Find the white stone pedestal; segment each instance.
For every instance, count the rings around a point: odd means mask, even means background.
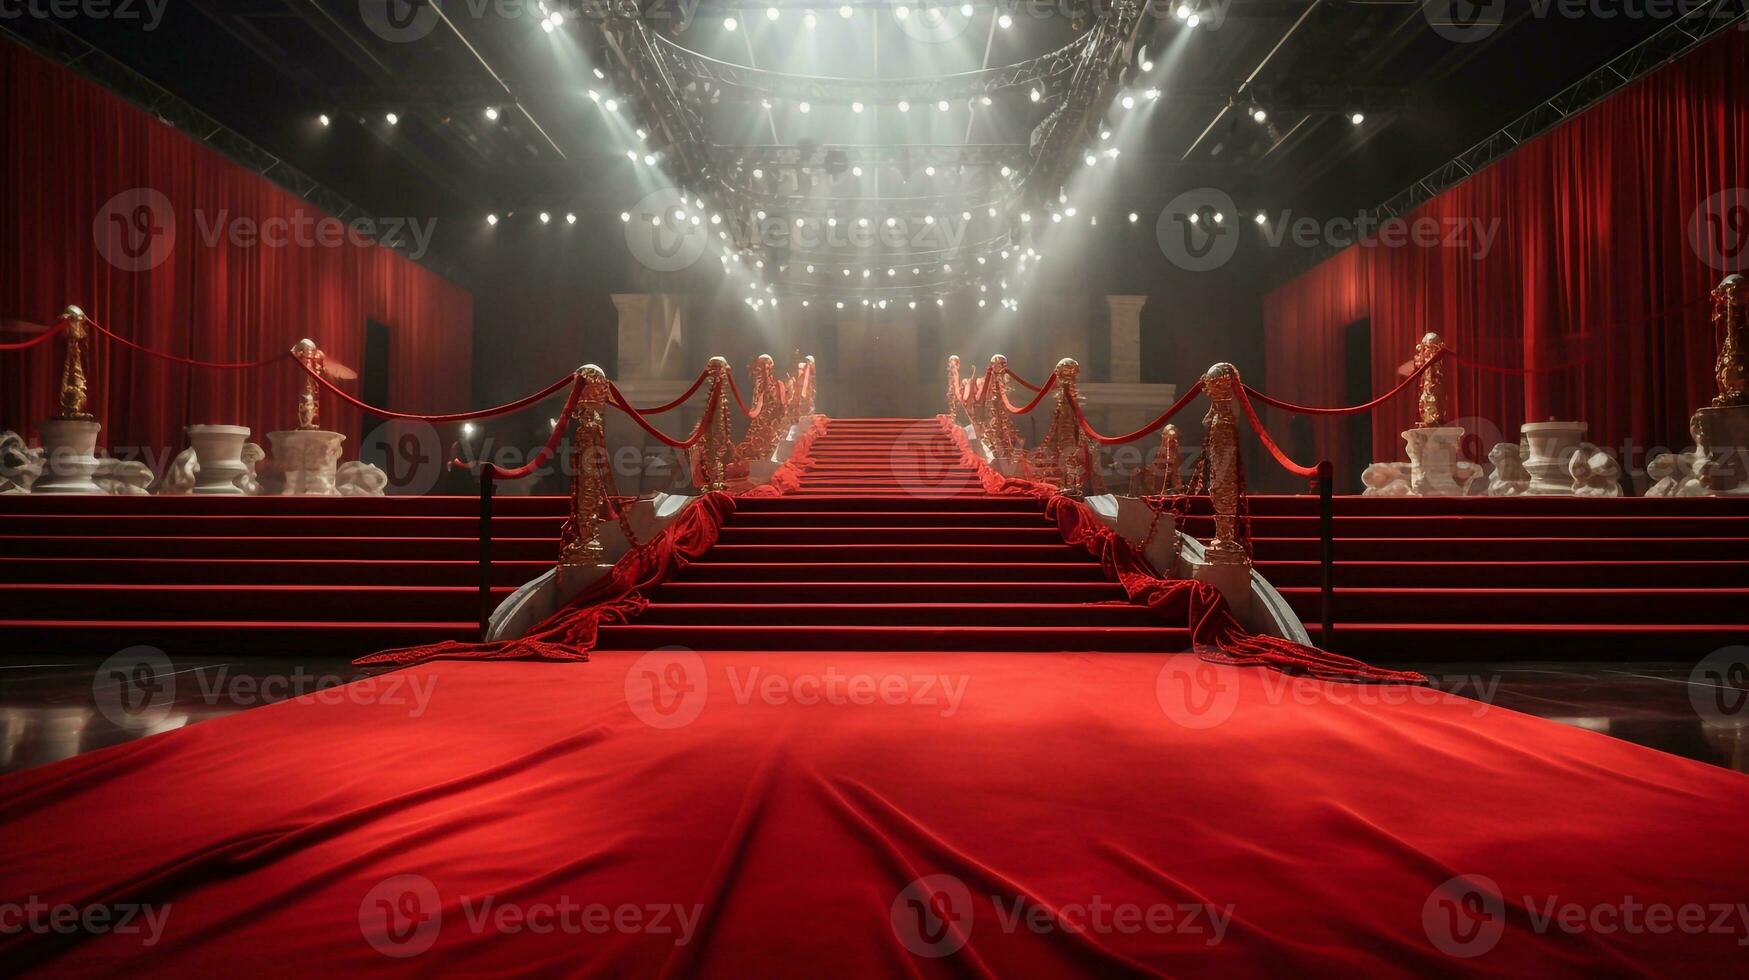
[[[57,494],[102,493],[102,489],[92,479],[100,464],[95,455],[96,443],[101,426],[95,421],[71,419],[49,419],[39,423],[38,430],[43,450],[43,472],[31,487],[31,493]]]
[[[1480,474],[1480,465],[1459,460],[1460,444],[1465,431],[1462,427],[1434,427],[1430,428],[1413,428],[1402,433],[1411,467],[1411,493],[1417,496],[1462,496],[1467,494],[1469,486]]]
[[[1530,452],[1522,463],[1531,476],[1528,493],[1532,495],[1573,495],[1573,478],[1568,466],[1574,451],[1580,449],[1589,427],[1585,422],[1552,420],[1538,423],[1527,423],[1520,427]]]
[[[237,483],[238,478],[248,476],[250,471],[242,459],[243,446],[251,431],[248,427],[225,425],[196,425],[187,427],[186,431],[195,454],[197,469],[192,494],[227,495],[244,495],[245,491]]]
[[[1691,419],[1691,433],[1696,438],[1698,458],[1695,469],[1701,484],[1709,494],[1723,496],[1749,496],[1749,441],[1749,405],[1723,408],[1701,407]]]
[[[338,495],[336,476],[345,436],[340,433],[322,430],[290,430],[269,432],[273,468],[285,477],[282,495],[307,495],[330,496]]]

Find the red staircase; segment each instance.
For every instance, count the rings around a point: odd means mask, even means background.
[[[1085,550],[1068,547],[1033,499],[987,495],[932,419],[835,420],[812,448],[813,464],[799,492],[782,498],[743,498],[723,528],[718,545],[653,594],[651,606],[632,624],[603,627],[599,645],[606,650],[682,646],[700,650],[765,649],[983,651],[1180,650],[1188,646],[1188,630],[1166,627],[1147,609],[1131,605]]]
[[[183,496],[2,496],[0,500],[0,631],[9,653],[108,653],[143,643],[175,653],[299,653],[345,655],[439,639],[466,639],[478,636],[478,501],[467,497],[324,498]],[[499,497],[495,502],[494,574],[499,598],[552,566],[568,501],[561,497]]]
[[[1692,660],[1749,637],[1749,498],[1384,498],[1340,497],[1335,501],[1335,651],[1378,662],[1494,659]],[[1256,567],[1289,601],[1319,642],[1318,501],[1306,496],[1261,496],[1250,499]],[[1187,529],[1205,537],[1213,528],[1206,516],[1193,517]]]

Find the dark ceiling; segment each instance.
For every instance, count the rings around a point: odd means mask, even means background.
[[[146,31],[138,21],[13,19],[4,26],[24,38],[65,50],[65,31],[130,67],[362,207],[378,215],[425,216],[477,231],[486,212],[575,211],[588,223],[610,220],[641,193],[635,166],[625,159],[625,121],[603,112],[585,90],[597,85],[591,67],[614,68],[596,27],[575,15],[562,28],[575,43],[557,48],[532,0],[450,0],[442,5],[448,22],[411,43],[395,43],[370,27],[359,0],[181,0],[163,5],[161,25]],[[1152,213],[1178,191],[1206,185],[1225,189],[1239,204],[1320,216],[1345,215],[1378,204],[1507,122],[1666,25],[1656,19],[1536,16],[1528,4],[1513,3],[1499,28],[1467,44],[1442,36],[1421,0],[1235,0],[1218,6],[1204,0],[1208,20],[1193,30],[1163,7],[1141,36],[1154,71],[1132,81],[1164,92],[1120,161],[1101,208]],[[997,29],[985,0],[953,44],[920,44],[885,12],[859,0],[855,19],[842,22],[835,6],[819,5],[817,28],[802,28],[803,6],[787,0],[779,19],[767,22],[764,7],[703,0],[678,42],[719,59],[826,75],[900,77],[1010,63],[1050,49],[1076,36],[1076,26],[1053,5],[1015,7],[1011,29]],[[856,138],[871,142],[1024,142],[1039,110],[1017,90],[990,107],[903,120],[873,112]],[[760,143],[850,139],[843,109],[764,114],[751,104],[713,108],[711,127],[718,141]],[[453,236],[442,247],[463,264],[477,236]],[[1268,111],[1263,124],[1249,117],[1251,101]]]

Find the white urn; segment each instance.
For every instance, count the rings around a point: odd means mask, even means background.
[[[246,495],[238,480],[253,475],[242,457],[244,445],[251,431],[248,427],[228,425],[194,425],[186,428],[197,466],[192,494],[225,495]]]

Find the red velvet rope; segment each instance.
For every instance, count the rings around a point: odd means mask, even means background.
[[[1272,438],[1261,422],[1249,398],[1246,387],[1240,384],[1236,391],[1236,398],[1260,441],[1281,466],[1292,474],[1308,479],[1319,476],[1317,468],[1301,466],[1288,457]]]
[[[111,339],[127,347],[150,356],[185,365],[206,368],[238,370],[259,368],[291,355],[289,351],[280,352],[259,360],[244,362],[216,362],[190,358],[159,351],[145,347],[117,334],[87,316],[86,322],[99,332]]]
[[[728,378],[730,390],[739,409],[744,416],[750,419],[756,417],[762,405],[757,402],[750,410],[739,390],[732,371],[724,371]]]
[[[1083,432],[1092,440],[1103,445],[1114,446],[1132,442],[1158,431],[1169,421],[1191,403],[1203,391],[1203,383],[1199,380],[1176,402],[1162,414],[1142,428],[1120,436],[1104,436],[1093,429],[1075,400],[1070,400],[1075,416]]]
[[[29,340],[17,343],[8,343],[0,344],[0,351],[19,351],[28,349],[49,341],[66,328],[68,320],[64,317],[57,319],[54,325],[41,334]]]
[[[1014,381],[1030,391],[1037,393],[1042,392],[1046,386],[1050,384],[1049,380],[1045,386],[1036,385],[1028,381],[1011,371],[1007,371],[1007,375]],[[1054,372],[1051,379],[1054,380]]]
[[[704,383],[709,374],[708,369],[701,372],[686,392],[671,402],[658,406],[638,410],[639,414],[645,416],[663,414],[679,407],[689,401]]]
[[[1325,416],[1355,415],[1367,412],[1392,399],[1407,389],[1441,358],[1455,356],[1450,350],[1442,348],[1438,355],[1417,368],[1398,385],[1385,393],[1361,405],[1338,407],[1320,407],[1302,406],[1276,399],[1248,385],[1244,386],[1249,395],[1264,404],[1298,414]]]
[[[1037,393],[1032,401],[1023,408],[1016,408],[1008,399],[1005,390],[1000,393],[1005,408],[1012,414],[1024,415],[1033,412],[1049,393],[1055,389],[1057,381],[1055,374],[1041,387],[1034,389]],[[1018,376],[1008,373],[1009,377],[1019,380]],[[1001,392],[1001,387],[997,385],[997,390]]]
[[[650,435],[671,448],[678,449],[689,449],[698,443],[711,419],[711,415],[721,390],[713,383],[710,399],[712,408],[708,408],[693,432],[683,440],[676,440],[652,426],[637,409],[631,406],[617,386],[610,384],[611,396],[609,404],[625,413]]]
[[[576,378],[563,412],[559,417],[560,423],[554,427],[546,445],[532,457],[524,466],[513,469],[504,469],[488,461],[483,461],[483,469],[490,469],[497,480],[514,480],[527,477],[543,466],[554,456],[565,433],[567,425],[578,405],[584,386],[582,379]],[[455,459],[451,465],[457,468],[470,468],[465,460]]]
[[[567,375],[543,389],[516,401],[492,408],[468,412],[437,415],[426,415],[397,412],[368,404],[352,396],[300,359],[293,357],[294,362],[329,391],[360,410],[385,418],[426,422],[434,425],[493,417],[510,413],[538,403],[576,381],[575,374]]]

